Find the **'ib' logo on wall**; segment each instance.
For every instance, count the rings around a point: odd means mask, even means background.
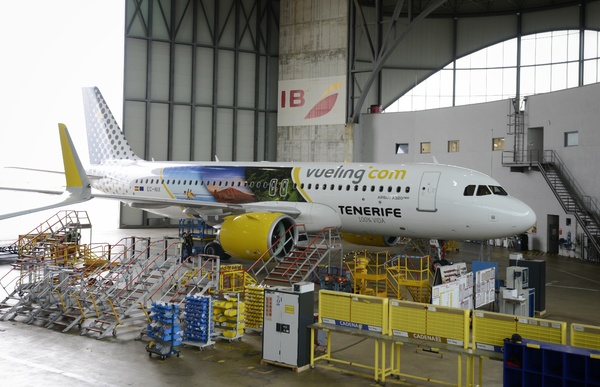
[[[278,115],[278,126],[285,126],[307,125],[324,124],[343,124],[345,121],[345,76],[339,77],[331,77],[303,80],[279,81],[279,93],[280,97]]]

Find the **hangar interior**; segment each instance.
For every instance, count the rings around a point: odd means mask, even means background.
[[[120,238],[131,228],[143,228],[154,237],[124,237],[124,258],[153,257],[150,265],[131,259],[134,274],[117,270],[108,244],[109,258],[92,265],[99,276],[84,285],[97,293],[71,298],[84,282],[71,283],[70,273],[61,266],[53,272],[33,273],[22,267],[17,285],[39,274],[45,288],[33,283],[25,292],[33,296],[18,305],[3,306],[1,319],[26,319],[27,324],[6,326],[11,342],[2,358],[13,364],[8,380],[26,385],[34,380],[62,386],[72,380],[90,385],[149,384],[194,384],[301,385],[323,383],[365,385],[351,370],[369,358],[376,366],[365,366],[376,383],[408,384],[400,368],[400,349],[405,344],[412,349],[402,353],[403,362],[425,377],[409,376],[420,384],[479,385],[503,385],[554,383],[565,378],[577,385],[599,386],[600,309],[584,299],[598,288],[597,273],[599,235],[596,178],[600,84],[586,84],[580,74],[578,87],[536,95],[520,95],[519,77],[515,81],[515,97],[486,103],[459,105],[422,111],[386,113],[384,109],[420,82],[463,56],[503,40],[555,29],[600,30],[600,2],[528,0],[521,2],[349,0],[175,0],[127,1],[125,27],[124,130],[135,152],[145,159],[165,160],[282,161],[388,162],[392,163],[439,162],[471,168],[490,175],[537,212],[538,225],[528,233],[529,249],[548,254],[556,267],[548,270],[548,294],[548,316],[542,304],[530,317],[496,314],[494,306],[474,313],[427,306],[379,296],[377,287],[369,294],[327,291],[313,294],[313,287],[303,283],[279,290],[257,309],[279,310],[284,316],[302,314],[304,327],[314,323],[314,301],[318,301],[317,323],[291,343],[275,341],[289,332],[291,322],[270,324],[268,334],[240,336],[241,315],[254,313],[248,293],[244,305],[238,295],[210,301],[200,296],[194,299],[201,310],[220,309],[229,334],[219,338],[228,343],[208,355],[203,349],[214,349],[214,342],[187,343],[201,351],[180,351],[175,332],[178,315],[165,304],[152,298],[166,282],[179,295],[178,286],[197,285],[188,277],[191,270],[228,289],[236,290],[238,266],[198,260],[183,261],[180,238],[157,238],[174,221],[121,205]],[[143,356],[130,356],[139,348],[133,340],[116,340],[125,335],[121,318],[151,300],[151,309],[137,316],[150,340]],[[520,339],[509,340],[508,348],[537,364],[506,366],[499,349],[505,342],[505,331],[549,342],[522,347]],[[95,341],[83,350],[77,338],[54,331],[47,335],[36,328],[66,325],[64,334],[89,317],[95,320],[79,334],[121,342],[118,352],[112,342]],[[22,358],[21,350],[33,350],[41,344],[52,352],[46,365]],[[291,360],[286,370],[265,367],[279,362],[288,344],[309,357]],[[59,309],[77,311],[84,302],[89,313],[105,308],[112,320],[80,315],[75,320]],[[476,262],[480,244],[464,244],[452,257]],[[503,271],[509,267],[506,246],[497,246],[493,259]],[[586,339],[587,348],[563,353],[559,346],[566,345],[568,335],[573,343]],[[201,336],[212,327],[204,315],[186,327],[199,323]],[[359,256],[354,256],[354,275],[367,273]],[[128,311],[117,311],[117,296],[127,299]],[[170,273],[161,272],[158,282],[149,280],[168,263]],[[65,249],[59,258],[70,259],[79,253]],[[556,169],[569,178],[558,181],[551,178]],[[542,351],[548,361],[541,363],[532,348]],[[143,278],[144,296],[138,296],[138,278]],[[253,284],[244,291],[271,292]],[[330,373],[336,361],[349,367]],[[339,315],[360,310],[356,320]],[[157,366],[147,360],[155,354],[162,360]],[[332,337],[344,336],[331,352]],[[526,258],[546,257],[524,250]],[[317,360],[326,360],[327,366],[313,368]],[[410,331],[429,324],[427,333]],[[165,360],[184,352],[181,361]],[[326,348],[314,359],[315,346]],[[362,342],[375,341],[375,351]],[[116,275],[103,283],[105,272]],[[495,358],[485,346],[496,347]],[[491,338],[485,335],[495,330],[502,331]],[[170,347],[164,353],[157,341]],[[568,248],[563,239],[573,235]],[[110,374],[100,366],[111,364]],[[51,318],[58,309],[61,320]],[[186,319],[196,314],[186,309]],[[349,360],[336,359],[343,352]]]
[[[440,162],[481,170],[499,180],[514,195],[533,205],[538,217],[537,230],[531,234],[531,249],[569,254],[597,261],[597,246],[587,247],[598,233],[597,180],[589,178],[597,162],[594,97],[596,86],[584,84],[584,73],[597,72],[597,60],[584,62],[583,37],[575,65],[580,68],[576,87],[539,95],[520,95],[522,78],[515,76],[512,98],[460,107],[453,92],[449,108],[393,114],[371,115],[371,107],[383,110],[416,85],[458,59],[499,42],[545,31],[576,30],[582,37],[586,30],[600,30],[600,2],[540,1],[480,3],[476,2],[316,1],[149,1],[126,4],[124,103],[124,129],[137,155],[158,160],[267,160],[290,161],[430,162],[433,155]],[[307,120],[293,112],[293,92],[298,84],[320,81],[327,82],[341,81],[337,110],[329,119]],[[563,205],[541,173],[528,172],[539,160],[530,159],[532,150],[547,154],[570,174],[569,187],[593,217],[583,216]],[[121,227],[165,226],[172,221],[142,211],[121,206]],[[383,145],[386,141],[409,146],[410,152],[401,155]],[[429,143],[433,137],[444,139],[422,153],[420,143]],[[448,152],[447,141],[459,141],[460,152]],[[503,152],[488,143],[494,139],[505,139]],[[565,135],[578,136],[578,143],[565,145]],[[568,252],[562,248],[568,234],[573,242]]]

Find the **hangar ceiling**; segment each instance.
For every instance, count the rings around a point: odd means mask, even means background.
[[[349,90],[347,103],[349,122],[357,122],[360,114],[365,113],[370,105],[379,105],[384,108],[418,84],[456,59],[502,41],[535,33],[567,29],[573,30],[600,29],[600,1],[544,0],[445,1],[435,0],[350,0],[350,29],[348,71]]]

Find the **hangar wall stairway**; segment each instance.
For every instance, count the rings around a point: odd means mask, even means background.
[[[511,171],[521,172],[527,169],[540,171],[560,204],[566,213],[574,216],[585,235],[585,241],[577,241],[587,249],[587,260],[600,264],[600,207],[596,198],[586,195],[579,186],[577,182],[554,150],[545,150],[541,152],[535,151],[527,152],[526,157],[522,157],[523,161],[516,162],[512,152],[507,152],[503,155],[503,165],[511,167]],[[508,158],[504,157],[506,155],[513,156]]]

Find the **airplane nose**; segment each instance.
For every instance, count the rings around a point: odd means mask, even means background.
[[[514,209],[513,216],[513,224],[512,226],[515,231],[515,234],[525,232],[532,228],[536,223],[536,215],[534,211],[526,204],[520,201],[519,200]]]

